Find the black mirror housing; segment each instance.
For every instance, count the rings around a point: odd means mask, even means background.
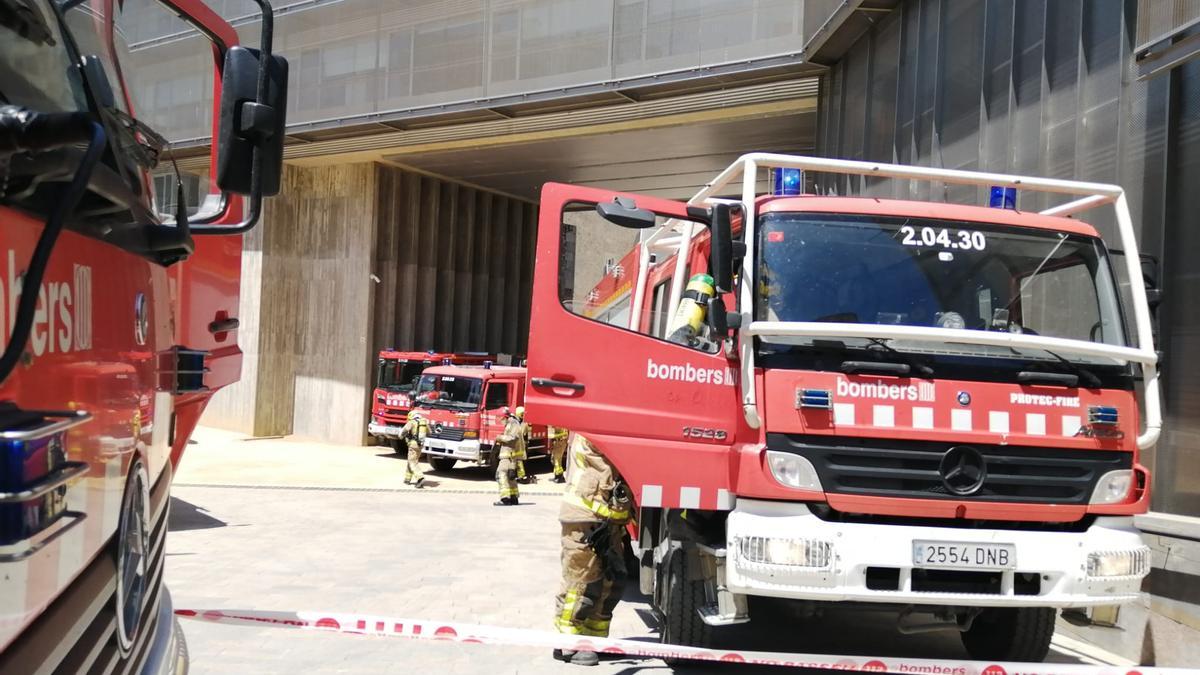
[[[257,50],[239,46],[227,49],[222,74],[222,89],[217,147],[217,186],[224,191],[244,195],[254,194],[256,186],[260,191],[260,196],[270,196],[279,193],[282,165],[283,141],[286,122],[288,63],[284,57],[272,54],[264,65]],[[267,69],[267,88],[265,100],[258,100],[258,81],[261,67]],[[252,170],[257,153],[260,164],[260,182],[258,186],[253,185]]]
[[[710,269],[714,280],[714,284],[718,293],[732,292],[733,288],[733,272],[734,250],[732,238],[732,207],[728,204],[714,204],[711,210],[710,226],[711,236]]]
[[[596,212],[607,220],[619,226],[631,229],[645,229],[653,227],[658,223],[654,213],[646,209],[638,208],[632,200],[616,196],[611,202],[604,202],[596,204]]]

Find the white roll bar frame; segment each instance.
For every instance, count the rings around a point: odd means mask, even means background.
[[[761,426],[753,378],[755,361],[752,336],[863,337],[936,340],[941,342],[1050,350],[1086,356],[1105,357],[1141,365],[1144,382],[1144,430],[1136,437],[1139,449],[1151,448],[1160,436],[1162,424],[1161,403],[1151,320],[1133,225],[1124,189],[1116,185],[1025,176],[766,153],[749,153],[739,158],[687,202],[690,206],[717,202],[714,196],[740,177],[744,219],[743,231],[748,251],[742,262],[739,302],[744,326],[739,344],[742,404],[747,423],[755,429]],[[1030,335],[917,326],[803,322],[752,321],[753,289],[745,280],[752,279],[755,266],[756,197],[758,169],[780,167],[819,172],[940,182],[981,186],[1002,186],[1047,193],[1077,195],[1079,199],[1039,212],[1044,215],[1068,216],[1112,203],[1131,288],[1137,347],[1121,347],[1086,341]],[[640,315],[650,254],[658,251],[678,253],[670,298],[669,310],[673,316],[682,294],[687,255],[695,229],[690,221],[669,220],[646,239],[641,248],[637,285],[630,322]]]

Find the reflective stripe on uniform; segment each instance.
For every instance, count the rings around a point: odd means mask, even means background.
[[[564,622],[570,624],[575,610],[575,606],[578,601],[578,591],[573,589],[566,591],[563,602],[563,609],[557,621]]]
[[[630,513],[626,510],[612,509],[602,503],[588,499],[572,493],[568,493],[563,496],[563,500],[571,504],[591,511],[602,518],[619,521],[628,520]]]
[[[554,624],[557,631],[561,633],[576,635],[581,634],[582,632],[581,628],[577,625],[569,621],[565,621],[559,618],[556,618]]]
[[[597,637],[606,637],[609,635],[610,621],[606,620],[589,619],[585,619],[578,633],[588,636]]]
[[[499,490],[500,495],[502,498],[506,497],[510,497],[519,496],[519,488],[510,488],[504,487]]]

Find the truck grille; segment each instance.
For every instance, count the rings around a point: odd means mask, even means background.
[[[813,463],[826,493],[853,495],[1032,503],[1087,504],[1099,477],[1110,471],[1131,469],[1132,452],[967,444],[981,455],[986,465],[986,476],[978,490],[966,497],[953,493],[944,485],[939,468],[946,453],[958,444],[917,441],[839,438],[834,445],[828,437],[781,434],[767,434],[767,449],[801,455]]]
[[[169,463],[150,492],[151,548],[147,573],[146,598],[139,627],[129,653],[121,654],[116,635],[116,563],[111,540],[101,553],[62,593],[0,656],[0,673],[82,673],[101,674],[142,672],[157,630],[173,630],[173,626],[158,626],[159,608],[163,598],[163,570],[171,472]]]
[[[444,426],[440,428],[435,427],[431,427],[429,433],[429,437],[441,440],[454,441],[461,441],[464,437],[465,429],[461,427]]]

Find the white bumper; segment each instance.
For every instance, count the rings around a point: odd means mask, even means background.
[[[373,436],[391,439],[399,438],[400,433],[402,426],[395,426],[370,422],[368,425],[368,433]]]
[[[478,440],[467,440],[455,441],[432,438],[426,438],[422,451],[427,455],[448,457],[466,461],[482,461],[481,445]]]
[[[1099,518],[1087,531],[1079,533],[837,523],[820,520],[803,504],[739,499],[727,522],[727,585],[733,593],[810,600],[973,606],[1072,607],[1119,604],[1137,599],[1144,573],[1126,576],[1093,578],[1087,575],[1088,554],[1093,552],[1142,551],[1148,561],[1148,553],[1130,518]],[[1006,543],[1015,546],[1015,570],[987,573],[999,579],[987,592],[948,592],[942,589],[930,589],[928,580],[913,582],[913,540],[954,543]],[[751,559],[738,548],[745,537],[810,540],[830,543],[832,556],[825,568],[779,565]],[[867,588],[867,568],[898,570],[898,580],[892,589]],[[1019,590],[1015,581],[1018,574],[1038,575],[1038,589],[1031,589],[1026,575]]]

